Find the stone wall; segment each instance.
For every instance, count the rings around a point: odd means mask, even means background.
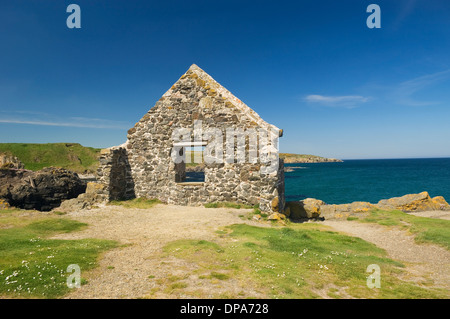
[[[109,195],[108,200],[123,200],[135,198],[134,183],[131,172],[131,168],[129,164],[127,150],[123,147],[116,147],[114,148],[106,149],[102,150],[99,160],[100,164],[97,173],[98,182],[105,186],[105,190]]]

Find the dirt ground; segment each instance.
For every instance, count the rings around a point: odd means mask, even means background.
[[[125,246],[106,252],[100,262],[100,266],[88,274],[81,274],[89,280],[87,284],[69,294],[66,298],[139,298],[143,297],[162,298],[173,298],[174,296],[162,291],[154,292],[159,280],[173,276],[183,277],[193,287],[199,287],[201,298],[214,298],[222,293],[238,293],[244,290],[246,295],[257,297],[263,297],[258,291],[252,291],[251,287],[245,286],[232,280],[222,281],[221,286],[202,280],[190,274],[193,266],[176,258],[166,260],[162,263],[159,257],[163,247],[169,242],[179,239],[188,239],[211,240],[218,238],[217,230],[224,226],[240,223],[245,223],[257,225],[261,224],[240,218],[239,215],[246,214],[252,210],[244,209],[189,207],[159,204],[149,209],[128,209],[118,206],[109,206],[95,210],[74,212],[65,215],[69,218],[88,223],[89,227],[83,231],[59,235],[53,238],[65,239],[98,238],[115,240]]]
[[[128,209],[118,206],[108,206],[94,210],[69,213],[65,217],[88,223],[89,227],[83,231],[59,235],[53,238],[65,239],[98,238],[117,240],[122,246],[107,252],[102,256],[98,268],[81,276],[87,278],[88,283],[70,293],[66,298],[175,298],[171,293],[157,288],[166,278],[176,276],[188,282],[190,287],[197,287],[197,291],[187,295],[176,295],[177,298],[191,298],[197,296],[201,298],[216,298],[222,294],[235,296],[241,293],[256,298],[267,297],[250,284],[229,280],[223,281],[219,284],[199,279],[191,271],[194,266],[182,260],[167,258],[161,263],[160,254],[167,243],[179,239],[198,239],[215,241],[218,237],[217,230],[224,226],[240,223],[264,226],[260,223],[238,217],[251,211],[243,209],[190,207],[159,204],[149,209]],[[419,245],[415,243],[413,237],[400,230],[377,225],[365,224],[349,221],[323,221],[322,223],[337,231],[362,238],[386,250],[390,258],[403,262],[406,266],[408,280],[433,282],[433,286],[450,289],[450,254],[446,249],[433,245]],[[423,216],[435,218],[449,218],[450,214],[442,212],[423,212]]]

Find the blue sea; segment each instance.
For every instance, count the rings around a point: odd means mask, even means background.
[[[379,200],[427,191],[431,197],[442,196],[450,203],[450,158],[430,158],[428,159],[384,159],[362,160],[345,160],[341,163],[307,163],[285,164],[285,167],[291,167],[294,171],[285,173],[285,193],[287,201],[300,200],[306,198],[313,198],[320,199],[329,204],[337,204],[350,203],[356,201],[365,201],[376,204]]]

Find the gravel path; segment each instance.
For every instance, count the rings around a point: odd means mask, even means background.
[[[101,259],[97,268],[87,274],[82,273],[82,277],[87,279],[89,283],[70,293],[66,298],[138,298],[142,297],[163,298],[174,298],[172,294],[161,291],[154,292],[160,282],[171,276],[176,276],[184,279],[188,286],[202,291],[198,292],[203,298],[212,298],[221,293],[232,292],[236,294],[243,290],[249,295],[260,297],[257,291],[252,292],[251,287],[242,287],[242,283],[235,282],[231,280],[223,281],[222,287],[191,275],[191,270],[194,266],[175,258],[161,260],[160,255],[165,244],[178,239],[216,240],[219,236],[214,232],[223,226],[240,223],[262,225],[251,221],[244,220],[238,216],[251,211],[246,209],[188,207],[158,204],[150,209],[128,209],[118,206],[107,206],[103,208],[87,211],[81,211],[70,213],[64,216],[89,224],[88,229],[78,232],[58,235],[52,238],[65,239],[98,238],[115,240],[126,246],[107,251]]]
[[[239,215],[245,214],[251,210],[223,208],[210,209],[202,207],[189,207],[159,204],[150,209],[128,209],[118,206],[106,206],[99,209],[69,213],[65,217],[87,223],[89,227],[82,231],[59,235],[53,238],[66,239],[99,238],[116,240],[124,246],[106,252],[99,261],[99,267],[82,276],[87,279],[89,283],[70,293],[66,298],[139,298],[143,297],[158,298],[216,298],[222,294],[236,296],[240,293],[256,298],[267,298],[249,283],[238,282],[232,279],[223,281],[219,284],[199,278],[192,274],[192,267],[197,267],[179,259],[168,257],[161,259],[162,248],[169,242],[179,239],[193,239],[217,241],[219,237],[215,231],[226,225],[242,223],[264,226],[264,224],[242,219]],[[401,261],[406,265],[407,275],[404,279],[431,283],[436,287],[442,287],[450,290],[450,254],[446,249],[433,245],[426,244],[420,245],[416,244],[413,237],[402,230],[373,224],[364,224],[353,221],[324,221],[323,224],[352,236],[357,236],[386,250],[390,258]],[[170,276],[182,277],[187,286],[179,295],[161,288]],[[437,218],[447,218],[448,214],[441,212],[423,212],[422,216]]]

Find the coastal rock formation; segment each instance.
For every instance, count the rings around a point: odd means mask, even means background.
[[[85,192],[86,188],[86,184],[79,178],[77,174],[64,169],[49,167],[36,172],[27,170],[5,169],[0,170],[0,197],[12,206],[25,209],[34,209],[44,211],[48,211],[61,205],[62,200],[76,197],[80,194]]]
[[[415,211],[436,210],[447,209],[449,205],[442,196],[439,196],[432,198],[429,196],[428,192],[422,192],[418,194],[411,194],[405,195],[401,197],[396,197],[379,201],[376,206],[380,209],[389,210],[395,209],[405,211]]]
[[[327,205],[323,201],[312,198],[308,198],[301,201],[287,202],[287,206],[289,210],[288,214],[291,219],[296,219],[315,218],[319,217],[321,208],[323,205]]]
[[[10,207],[9,203],[5,200],[4,199],[0,199],[0,210],[9,209]]]
[[[5,169],[9,168],[22,169],[24,168],[24,165],[17,157],[3,153],[0,153],[0,168],[4,168]]]
[[[321,206],[320,211],[322,217],[326,219],[344,219],[350,216],[356,215],[360,216],[364,216],[368,215],[370,211],[377,207],[369,202],[354,202],[349,204],[341,204],[337,205],[335,204],[329,205],[325,205]]]
[[[58,208],[54,209],[61,212],[68,212],[80,210],[85,209],[90,209],[100,204],[108,202],[108,193],[104,184],[93,182],[87,182],[86,192],[81,194],[76,198],[64,200]]]
[[[290,219],[318,218],[319,217],[327,219],[345,219],[350,216],[365,216],[369,215],[370,211],[374,209],[389,210],[401,210],[406,212],[436,210],[450,210],[450,206],[442,196],[431,198],[427,192],[422,192],[418,194],[410,194],[400,197],[396,197],[389,199],[380,200],[377,204],[372,204],[368,202],[355,202],[347,204],[327,204],[320,200],[309,198],[301,201],[291,202],[287,202],[285,206],[289,209]]]
[[[342,160],[333,158],[327,158],[314,155],[297,154],[285,153],[280,153],[279,156],[284,160],[285,164],[288,163],[314,163],[335,162],[343,162]]]

